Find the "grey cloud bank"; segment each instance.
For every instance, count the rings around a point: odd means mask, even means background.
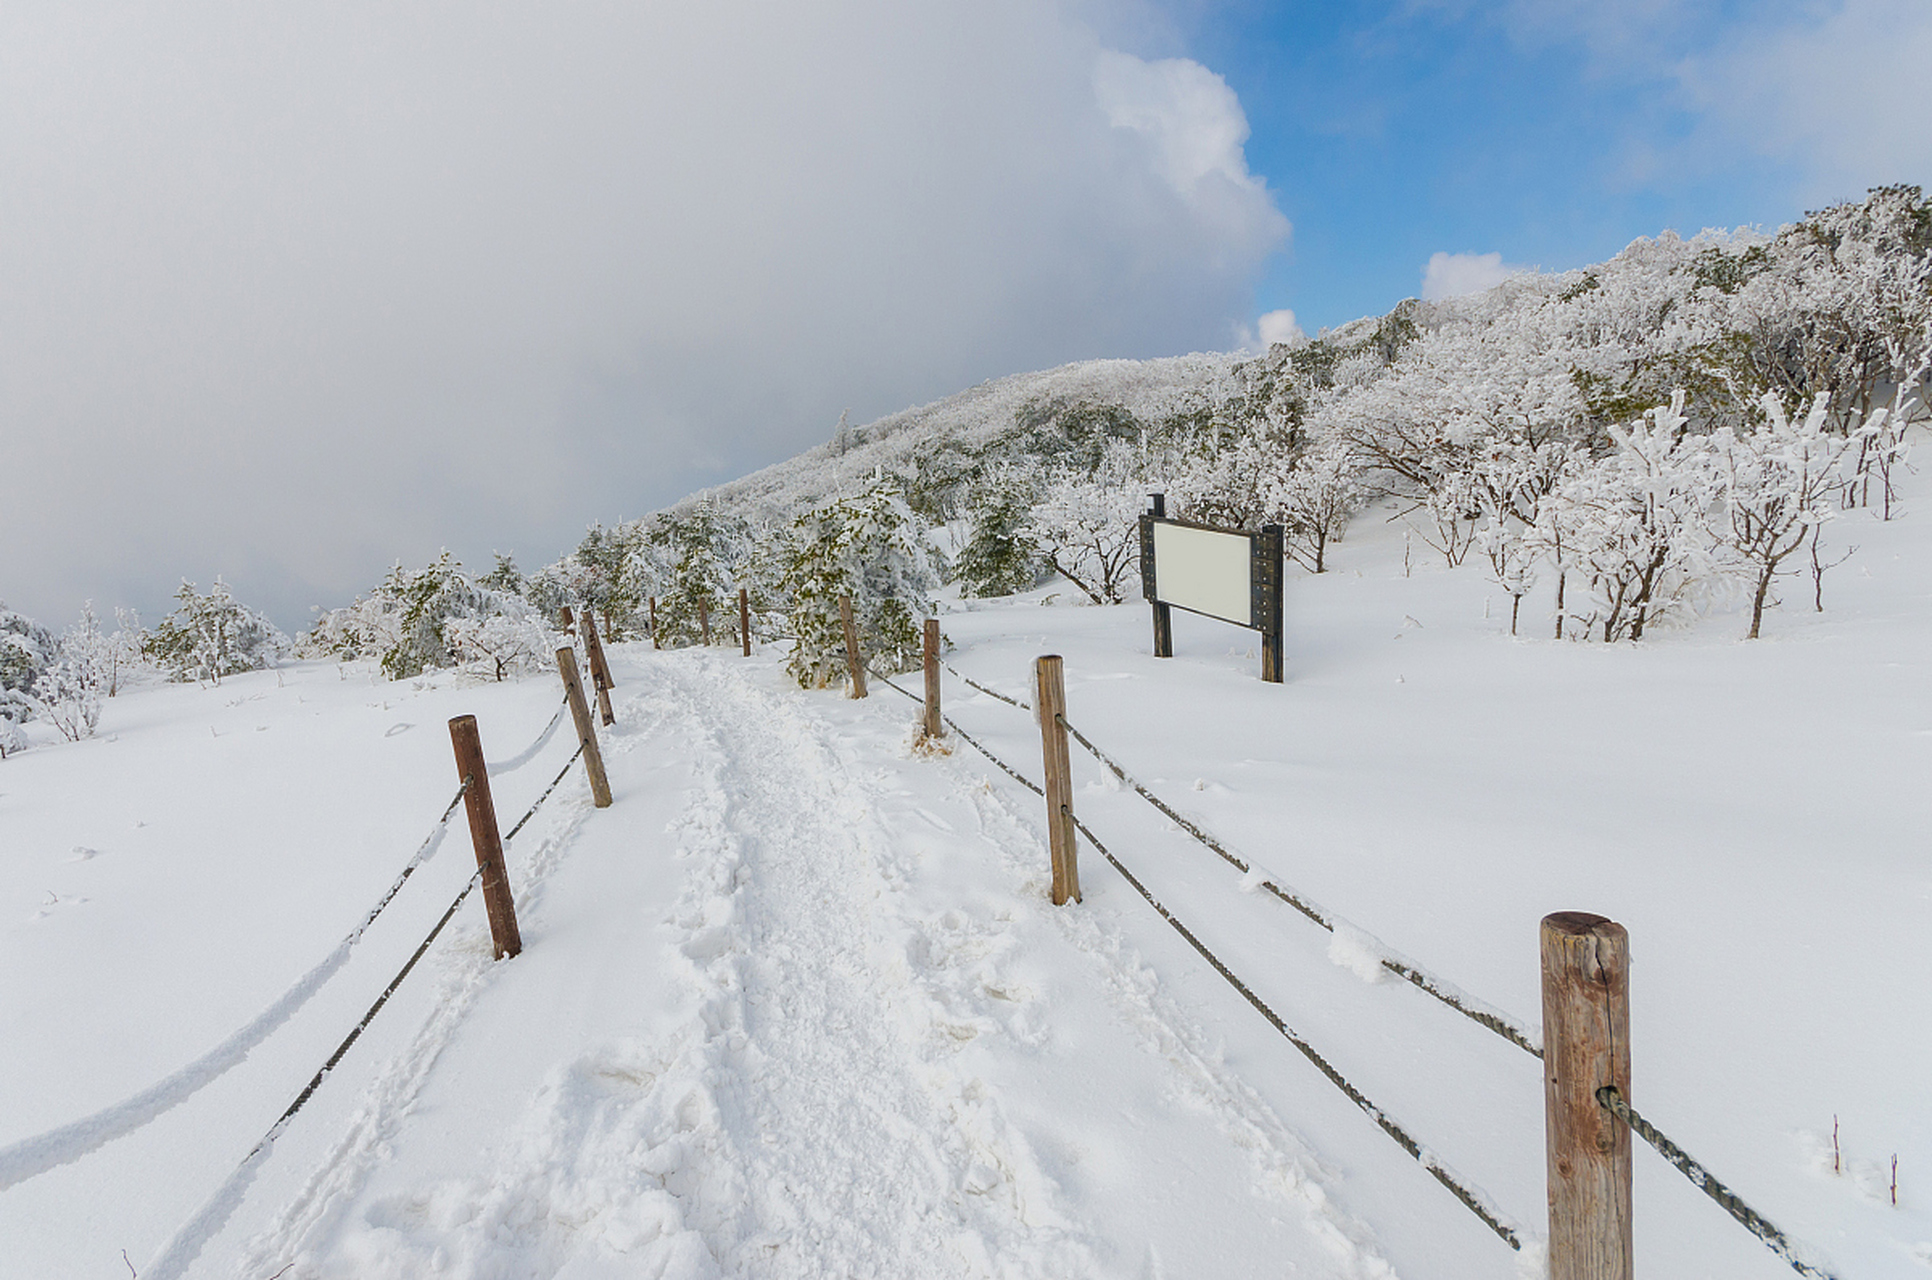
[[[571,544],[587,521],[636,514],[824,439],[843,408],[857,421],[1003,373],[1097,355],[1148,355],[1235,344],[1259,265],[1287,239],[1288,225],[1240,155],[1247,125],[1233,94],[1204,67],[1111,52],[1108,7],[1015,3],[921,6],[841,0],[811,5],[336,6],[302,13],[211,3],[141,9],[88,5],[0,13],[0,551],[0,599],[58,624],[86,598],[156,609],[183,574],[205,584],[218,574],[288,627],[372,583],[396,557],[420,563],[445,544],[474,564],[498,547],[539,563]]]

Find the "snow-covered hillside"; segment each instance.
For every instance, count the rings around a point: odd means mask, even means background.
[[[1534,1029],[1537,919],[1559,909],[1600,911],[1631,930],[1635,1104],[1843,1280],[1932,1270],[1932,1023],[1917,1011],[1932,977],[1926,769],[1932,762],[1932,528],[1915,512],[1929,486],[1908,476],[1901,520],[1854,511],[1837,526],[1859,552],[1828,580],[1826,614],[1789,602],[1768,639],[1745,645],[1736,611],[1632,646],[1509,639],[1507,599],[1474,568],[1406,558],[1400,526],[1363,516],[1325,574],[1290,581],[1286,685],[1259,684],[1250,634],[1181,615],[1173,661],[1149,657],[1145,606],[1069,607],[1065,591],[946,606],[953,668],[1022,700],[1036,654],[1065,655],[1070,720],[1148,786],[1256,867],[1244,878],[1077,752],[1076,810],[1124,864],[1292,1027],[1481,1197],[1527,1244],[1519,1256],[1339,1093],[1086,846],[1081,905],[1050,907],[1040,801],[961,741],[941,757],[913,750],[914,704],[879,686],[865,702],[792,686],[778,650],[614,648],[618,724],[606,737],[616,804],[596,812],[575,770],[508,851],[526,951],[493,963],[480,905],[472,900],[280,1138],[186,1272],[194,1276],[1533,1276],[1543,1228],[1541,1087],[1537,1061],[1372,962],[1394,950]],[[430,833],[456,785],[444,721],[476,713],[491,760],[512,759],[553,717],[555,679],[484,682],[448,671],[391,683],[364,666],[313,662],[109,699],[96,738],[36,746],[0,769],[0,1180],[13,1180],[35,1136],[114,1107],[219,1045],[327,956]],[[460,813],[448,839],[313,999],[202,1092],[77,1160],[0,1190],[0,1277],[157,1275],[156,1254],[207,1205],[445,909],[472,869]],[[1778,1277],[1792,1272],[1643,1146],[1636,1151],[1638,1265],[1646,1276]],[[1039,734],[1028,714],[946,677],[947,711],[996,755],[1037,779]],[[568,731],[493,785],[506,828],[565,762]],[[1256,886],[1265,875],[1340,917],[1333,936]]]

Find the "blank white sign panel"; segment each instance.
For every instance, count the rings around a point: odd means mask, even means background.
[[[1153,526],[1156,593],[1160,601],[1246,626],[1252,621],[1251,584],[1251,538],[1244,534],[1233,534],[1156,522]]]

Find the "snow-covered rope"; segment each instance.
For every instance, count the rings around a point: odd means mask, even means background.
[[[177,1280],[232,1216],[279,1137],[405,979],[481,880],[482,872],[479,868],[377,999],[294,1100],[202,1207],[171,1237],[144,1273],[148,1280]]]
[[[1031,711],[1029,704],[1000,693],[971,679],[948,664],[942,663],[943,668],[974,689],[1019,709]]]
[[[1518,1225],[1509,1220],[1483,1193],[1473,1187],[1431,1151],[1421,1146],[1401,1125],[1373,1103],[1263,1001],[1182,922],[1159,901],[1134,874],[1125,867],[1075,814],[1067,813],[1076,828],[1127,882],[1242,996],[1314,1066],[1447,1189],[1514,1250],[1522,1249]]]
[[[1367,932],[1338,917],[1296,890],[1279,885],[1270,879],[1260,879],[1257,884],[1332,934],[1339,924],[1357,938],[1374,941],[1380,965],[1461,1014],[1539,1059],[1543,1053],[1529,1029],[1520,1021],[1417,965],[1395,957]],[[1088,752],[1172,822],[1245,875],[1253,874],[1249,864],[1153,793],[1062,716],[1058,720]]]
[[[438,851],[452,816],[468,789],[466,784],[459,789],[427,837],[383,895],[328,955],[300,978],[260,1014],[207,1053],[143,1091],[87,1117],[0,1148],[0,1191],[81,1157],[152,1122],[245,1060],[253,1049],[298,1011],[346,962],[353,947],[396,896],[408,879]]]
[[[1696,1161],[1627,1104],[1613,1085],[1598,1088],[1595,1095],[1600,1104],[1653,1146],[1668,1162],[1800,1274],[1818,1280],[1835,1280],[1831,1274],[1800,1256],[1803,1250]]]
[[[549,723],[533,743],[515,756],[502,762],[486,762],[486,770],[492,778],[521,767],[531,761],[549,742],[557,730],[568,707],[568,697],[566,693]]]
[[[1336,1070],[1310,1043],[1295,1032],[1150,891],[1093,833],[1080,818],[1068,813],[1075,827],[1145,901],[1287,1040],[1415,1160],[1513,1249],[1521,1250],[1520,1229],[1499,1208],[1428,1149],[1423,1147],[1400,1125]],[[1044,796],[1044,790],[946,719],[946,723],[983,755],[1036,794]],[[881,676],[879,681],[917,702],[924,700]]]
[[[168,1241],[143,1274],[149,1280],[178,1280],[209,1241],[221,1230],[240,1203],[279,1137],[352,1047],[482,880],[480,866],[401,968],[327,1060],[220,1187]],[[547,800],[582,753],[581,743],[563,768],[504,838],[513,838]]]
[[[1330,933],[1336,933],[1338,925],[1356,939],[1372,943],[1378,964],[1467,1018],[1536,1057],[1543,1056],[1535,1034],[1520,1020],[1461,989],[1455,984],[1394,953],[1371,934],[1333,914],[1300,892],[1263,878],[1255,886],[1264,889]],[[1131,775],[1120,764],[1062,717],[1060,722],[1074,738],[1112,773],[1181,829],[1245,875],[1254,874],[1248,862],[1226,848],[1219,840],[1177,811]],[[973,688],[1017,708],[1030,711],[1030,706],[977,683],[945,663],[945,668]],[[894,684],[894,689],[918,701],[924,700]]]

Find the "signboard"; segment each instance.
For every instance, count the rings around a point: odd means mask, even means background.
[[[1172,657],[1171,611],[1175,607],[1262,632],[1262,679],[1281,682],[1282,580],[1282,527],[1270,524],[1258,532],[1231,530],[1165,517],[1163,495],[1153,495],[1153,512],[1141,517],[1141,575],[1144,596],[1152,605],[1154,617],[1154,652],[1157,657]]]

